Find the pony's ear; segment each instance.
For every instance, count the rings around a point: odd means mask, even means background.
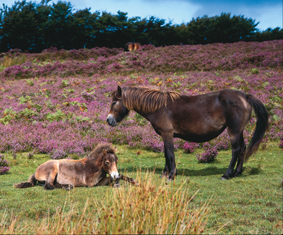
[[[117,87],[116,98],[121,98],[122,96],[122,90],[120,86]]]

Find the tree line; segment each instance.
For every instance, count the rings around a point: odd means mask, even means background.
[[[178,25],[174,25],[170,22],[166,23],[164,19],[160,19],[152,16],[148,18],[133,17],[129,18],[125,12],[118,11],[117,14],[113,14],[97,11],[92,13],[89,8],[78,10],[74,10],[70,2],[60,2],[49,4],[50,0],[43,0],[39,3],[23,1],[16,1],[10,8],[4,4],[0,9],[0,52],[5,52],[11,49],[19,48],[23,51],[36,52],[40,52],[47,48],[54,47],[67,50],[74,49],[100,47],[124,47],[127,42],[131,41],[143,44],[151,44],[158,46],[188,44],[229,43],[240,41],[262,41],[279,39],[283,39],[283,29],[278,27],[273,29],[269,28],[261,32],[256,28],[258,24],[253,19],[242,16],[232,16],[228,13],[223,13],[219,16],[210,17],[206,16],[194,18],[189,22]]]

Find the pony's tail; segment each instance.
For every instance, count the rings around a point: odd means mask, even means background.
[[[31,187],[35,186],[35,185],[37,181],[35,177],[35,174],[34,174],[30,176],[27,182],[24,182],[14,185],[15,188],[24,188]]]
[[[269,115],[263,103],[252,95],[247,95],[246,97],[248,101],[253,108],[256,114],[257,118],[256,127],[252,138],[247,149],[245,156],[245,161],[247,161],[252,154],[258,150],[259,145],[261,142],[265,133],[269,126],[268,121],[268,117]]]

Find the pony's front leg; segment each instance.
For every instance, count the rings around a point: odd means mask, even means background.
[[[165,171],[169,173],[168,175],[168,179],[170,180],[174,180],[174,178],[177,174],[177,171],[175,161],[174,150],[173,137],[173,133],[162,133],[162,136],[161,134],[164,144],[164,149],[166,161],[166,165],[163,174],[164,176]]]
[[[165,157],[166,159],[165,167],[162,174],[161,173],[161,177],[168,177],[169,172],[167,160],[167,157]]]
[[[102,179],[97,185],[98,186],[103,186],[108,185],[112,183],[111,180],[111,178],[110,177],[106,177]],[[119,183],[119,179],[115,179],[115,181],[113,187],[120,187]]]
[[[54,184],[56,188],[61,188],[67,190],[72,190],[74,188],[73,185],[69,184],[60,184],[57,182]]]

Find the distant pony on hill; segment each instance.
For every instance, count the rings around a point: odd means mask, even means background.
[[[126,51],[134,51],[138,50],[143,46],[141,44],[137,42],[137,43],[132,42],[128,42],[127,44],[126,42]]]

